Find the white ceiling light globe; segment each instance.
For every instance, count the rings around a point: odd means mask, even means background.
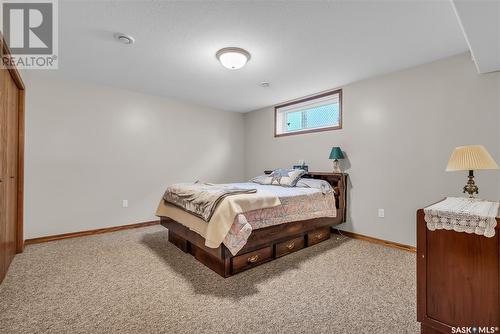
[[[229,69],[234,70],[242,68],[249,61],[250,57],[250,53],[244,49],[232,47],[224,48],[220,50],[216,53],[216,57],[223,66]]]

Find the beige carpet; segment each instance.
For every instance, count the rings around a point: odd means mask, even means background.
[[[0,333],[371,333],[419,333],[416,321],[415,290],[415,254],[356,240],[330,240],[274,261],[227,279],[222,278],[167,242],[167,231],[161,226],[151,227],[28,246],[23,254],[16,257],[4,282],[0,287]]]

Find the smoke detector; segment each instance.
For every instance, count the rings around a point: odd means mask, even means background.
[[[130,45],[134,43],[135,41],[135,39],[131,36],[127,34],[119,33],[115,33],[114,36],[114,38],[118,41],[123,44]]]

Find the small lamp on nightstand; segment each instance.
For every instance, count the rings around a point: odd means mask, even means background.
[[[481,145],[472,145],[470,146],[463,146],[455,148],[451,156],[447,166],[446,171],[455,171],[468,170],[469,172],[467,184],[463,187],[463,193],[468,193],[470,198],[474,198],[474,194],[478,194],[479,188],[475,185],[473,170],[490,169],[498,169],[499,167],[487,150]]]
[[[342,151],[340,147],[333,147],[330,153],[329,159],[334,160],[333,165],[334,165],[333,172],[336,173],[342,173],[339,163],[338,159],[344,159],[344,156]]]

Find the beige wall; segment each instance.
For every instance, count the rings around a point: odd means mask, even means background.
[[[52,79],[45,74],[34,71],[26,71],[23,76],[27,86],[26,129],[26,179],[25,238],[29,238],[140,222],[154,219],[154,212],[164,190],[169,183],[199,179],[215,182],[240,181],[243,177],[243,115],[236,113],[223,112],[137,93],[105,87]],[[129,208],[122,208],[123,199],[129,200]]]
[[[217,182],[240,181],[260,173],[265,169],[291,165],[301,159],[306,160],[312,170],[329,171],[332,163],[327,159],[331,146],[340,145],[347,154],[349,160],[344,162],[351,179],[349,218],[343,229],[406,244],[415,245],[414,213],[416,209],[447,195],[461,195],[460,190],[466,180],[466,172],[447,173],[443,170],[454,146],[477,143],[485,145],[500,163],[500,73],[477,75],[468,53],[407,70],[343,86],[344,108],[343,130],[278,138],[273,138],[273,109],[269,108],[245,114],[224,112],[171,100],[113,88],[55,79],[43,73],[34,71],[23,73],[27,88],[26,129],[26,203],[25,238],[29,238],[139,222],[154,219],[154,210],[166,186],[171,183],[199,179]],[[481,197],[498,200],[500,196],[500,172],[478,171],[477,176]],[[377,218],[377,208],[385,208],[386,218]],[[129,208],[122,208],[122,199],[129,199]]]
[[[278,138],[273,138],[273,108],[267,108],[245,114],[245,128],[246,178],[254,176],[266,169],[289,166],[301,159],[305,160],[313,171],[330,171],[333,164],[327,159],[331,146],[341,146],[348,156],[348,161],[344,161],[351,183],[350,196],[349,221],[342,227],[347,230],[375,237],[415,246],[415,210],[449,195],[461,195],[461,187],[466,183],[466,172],[448,173],[444,171],[448,159],[454,147],[469,144],[484,144],[496,160],[500,163],[500,73],[478,75],[468,53],[384,76],[349,84],[343,87],[344,118],[342,130],[300,135]],[[500,199],[500,173],[496,171],[479,171],[476,178],[482,198]],[[385,208],[385,218],[377,218],[377,208]]]

